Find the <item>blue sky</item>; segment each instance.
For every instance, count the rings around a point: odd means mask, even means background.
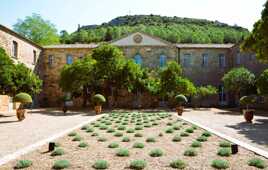
[[[76,30],[78,24],[84,25],[93,24],[98,24],[109,21],[115,17],[130,14],[132,15],[137,14],[154,14],[166,16],[172,16],[196,18],[200,18],[212,20],[217,20],[232,25],[236,24],[247,28],[251,30],[255,22],[260,18],[263,5],[266,0],[1,0],[0,9],[0,23],[11,28],[16,22],[18,18],[24,19],[24,17],[35,13],[41,14],[42,17],[49,20],[54,23],[59,31],[64,29],[71,33]]]

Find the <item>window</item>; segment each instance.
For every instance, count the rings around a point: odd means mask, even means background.
[[[208,54],[203,54],[202,57],[202,67],[207,67],[208,65]]]
[[[48,58],[48,64],[51,68],[53,65],[54,56],[53,55],[49,55]]]
[[[224,54],[220,54],[219,57],[219,67],[222,68],[226,67],[225,55]]]
[[[12,57],[17,58],[18,58],[18,43],[15,41],[13,41],[12,46]]]
[[[136,64],[137,64],[141,65],[142,63],[142,59],[141,55],[137,54],[134,58]]]
[[[166,58],[168,58],[164,55],[160,55],[160,62],[159,60],[160,64],[160,67],[164,67],[166,64]]]
[[[241,55],[239,54],[237,54],[236,59],[236,64],[239,65],[241,64]]]
[[[184,67],[188,67],[191,66],[191,54],[184,54],[183,59],[183,65]]]
[[[68,64],[72,64],[73,62],[73,57],[71,55],[67,55],[66,60],[67,65]]]
[[[33,65],[35,65],[37,60],[37,54],[35,50],[33,50]]]

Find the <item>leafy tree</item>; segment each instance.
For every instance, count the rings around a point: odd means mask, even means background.
[[[265,71],[259,76],[257,80],[257,84],[258,92],[263,95],[268,95],[268,69],[265,69],[267,70],[263,70]]]
[[[83,97],[84,101],[83,102],[84,107],[89,99],[90,95],[89,93],[88,95],[88,91],[94,89],[94,88],[96,84],[94,84],[94,66],[97,62],[90,57],[91,56],[87,56],[81,60],[76,60],[73,64],[69,65],[65,65],[61,71],[59,85],[65,93],[66,92],[71,92],[74,97],[84,96]]]
[[[56,29],[54,24],[47,20],[44,20],[41,16],[41,15],[33,13],[32,16],[28,16],[23,20],[19,19],[15,25],[13,26],[15,31],[24,36],[41,45],[44,45],[55,44],[59,43],[59,38],[57,33],[57,29]]]
[[[268,2],[267,0],[264,6],[265,7],[263,11],[262,10],[262,15],[261,19],[254,24],[254,27],[252,32],[246,39],[241,46],[244,51],[251,51],[256,53],[256,56],[260,61],[265,62],[267,63],[268,61],[268,20]]]
[[[41,90],[42,82],[36,74],[34,73],[23,64],[19,64],[15,65],[8,55],[5,52],[1,47],[0,50],[0,92],[6,94],[13,96],[21,92],[24,92],[29,94],[32,95],[38,94]]]
[[[255,75],[245,68],[241,67],[242,68],[235,68],[226,73],[222,79],[224,83],[225,88],[231,92],[237,97],[241,93],[245,92],[253,86],[254,86],[255,82]]]
[[[60,43],[65,44],[70,44],[71,42],[71,38],[67,31],[66,30],[62,30],[60,33]]]

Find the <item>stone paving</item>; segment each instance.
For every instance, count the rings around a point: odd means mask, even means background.
[[[261,115],[254,115],[254,120],[252,124],[246,123],[242,114],[235,112],[228,111],[217,109],[202,109],[198,110],[186,109],[186,113],[185,111],[182,116],[191,120],[199,123],[203,125],[226,135],[241,141],[249,144],[263,150],[268,151],[268,112]]]
[[[91,112],[74,112],[66,113],[66,115],[63,114],[62,111],[58,111],[54,109],[49,109],[47,110],[44,109],[40,110],[32,110],[26,115],[26,119],[21,122],[17,121],[17,119],[14,113],[10,115],[0,115],[0,159],[6,155],[13,153],[19,149],[21,149],[37,142],[45,139],[53,135],[55,135],[69,128],[71,128],[83,122],[94,118],[95,114]]]

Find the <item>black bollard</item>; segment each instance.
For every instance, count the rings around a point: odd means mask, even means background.
[[[49,152],[53,151],[55,148],[55,142],[49,142],[49,149],[48,147]]]
[[[238,153],[238,145],[236,144],[232,144],[231,146],[232,154],[234,154]]]

